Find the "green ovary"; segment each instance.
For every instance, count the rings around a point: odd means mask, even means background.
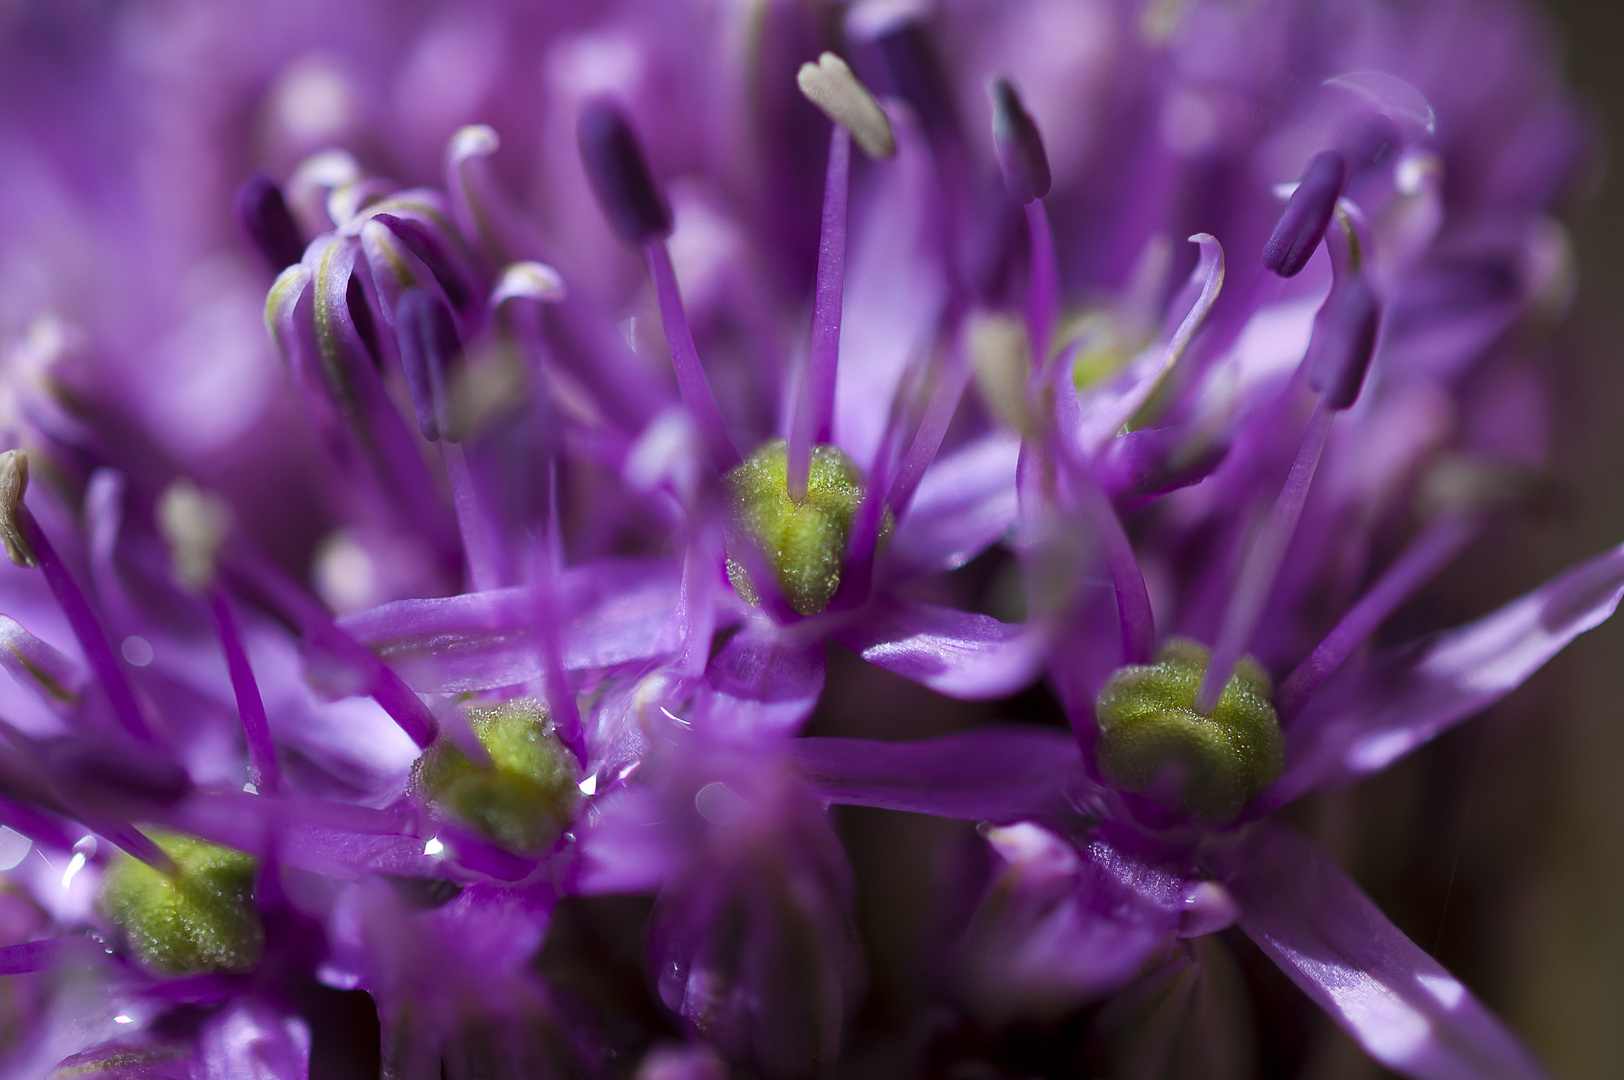
[[[143,967],[164,974],[245,973],[256,967],[264,948],[264,929],[252,895],[256,861],[245,853],[178,834],[157,833],[152,838],[176,864],[177,870],[170,876],[127,856],[121,856],[102,880],[97,905],[103,916],[116,925]]]
[[[412,772],[412,789],[417,796],[501,847],[523,854],[539,854],[550,848],[571,821],[580,796],[572,755],[550,730],[547,713],[540,703],[526,698],[491,707],[469,708],[466,714],[473,732],[492,760],[490,769],[475,765],[451,740],[442,737],[418,758]]]
[[[1194,699],[1211,657],[1205,646],[1185,639],[1173,639],[1161,649],[1152,665],[1130,665],[1116,671],[1098,696],[1096,712],[1100,733],[1095,755],[1103,777],[1122,790],[1149,793],[1160,800],[1169,799],[1207,825],[1232,821],[1246,803],[1279,775],[1283,767],[1283,737],[1270,698],[1274,688],[1265,672],[1249,657],[1240,661],[1209,717],[1195,711]]]
[[[760,604],[760,596],[745,567],[735,554],[744,544],[757,544],[772,569],[778,587],[792,609],[806,617],[826,609],[838,589],[853,523],[864,494],[865,479],[860,469],[838,448],[823,444],[812,448],[806,496],[797,502],[789,496],[787,476],[787,443],[779,438],[763,444],[725,477],[732,500],[733,531],[729,541],[728,576],[737,593],[749,604]],[[884,512],[878,543],[882,546],[888,538],[894,521],[889,510]]]

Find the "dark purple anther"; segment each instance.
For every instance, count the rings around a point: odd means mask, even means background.
[[[1325,151],[1315,156],[1309,164],[1298,187],[1291,197],[1264,249],[1263,260],[1266,267],[1283,277],[1291,277],[1301,272],[1324,236],[1346,181],[1347,169],[1343,156],[1336,151]]]
[[[239,225],[253,248],[262,256],[273,273],[279,273],[288,266],[300,262],[305,245],[279,188],[276,183],[263,173],[256,173],[240,186],[235,197],[234,212]]]
[[[626,116],[618,106],[606,99],[588,104],[581,116],[578,127],[578,141],[588,175],[605,212],[620,235],[627,243],[638,247],[671,234],[672,221],[669,205],[653,177],[639,141]]]
[[[421,289],[413,288],[402,292],[396,307],[396,327],[403,369],[423,437],[431,442],[444,438],[455,443],[461,440],[461,432],[454,432],[447,378],[461,354],[461,344],[448,309],[438,298]]]
[[[1041,135],[1013,87],[1007,79],[1000,77],[993,82],[991,89],[994,106],[993,134],[1003,182],[1010,196],[1023,205],[1045,197],[1051,187],[1051,173]]]
[[[1355,272],[1336,279],[1324,304],[1317,314],[1306,359],[1309,387],[1321,394],[1324,405],[1333,410],[1347,409],[1357,399],[1374,353],[1380,314],[1379,304],[1362,274]]]

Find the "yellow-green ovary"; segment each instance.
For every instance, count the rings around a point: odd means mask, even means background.
[[[121,856],[103,878],[97,903],[102,915],[116,925],[142,966],[163,974],[245,973],[256,967],[264,948],[264,928],[252,896],[256,861],[245,853],[179,834],[157,833],[152,838],[176,863],[176,872],[170,876],[127,856]]]

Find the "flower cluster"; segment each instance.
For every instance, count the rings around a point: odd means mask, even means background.
[[[1380,1063],[1413,1077],[1540,1077],[1541,1065],[1458,981],[1401,934],[1317,845],[1275,814],[1310,791],[1367,777],[1504,696],[1624,599],[1624,547],[1601,555],[1475,622],[1393,647],[1381,631],[1424,584],[1525,502],[1542,453],[1542,389],[1526,343],[1565,306],[1572,270],[1553,208],[1585,142],[1526,12],[1497,0],[1432,0],[1398,9],[1362,0],[651,4],[488,6],[416,24],[364,5],[270,18],[250,3],[131,13],[110,32],[24,6],[10,50],[50,40],[108,78],[48,86],[53,107],[77,117],[142,87],[115,115],[194,126],[151,178],[216,201],[240,154],[195,139],[251,99],[266,162],[230,202],[246,251],[165,274],[212,242],[125,214],[120,177],[97,176],[113,208],[84,210],[117,287],[100,290],[61,242],[73,212],[16,227],[0,280],[36,276],[27,326],[6,345],[0,487],[6,686],[0,689],[1,972],[16,976],[0,1047],[10,1076],[300,1078],[353,1064],[396,1077],[810,1077],[840,1067],[864,984],[851,865],[828,808],[857,805],[977,824],[975,870],[941,887],[917,1015],[883,1053],[891,1075],[1004,1075],[979,1033],[1085,1017],[1087,1050],[1124,1075],[1226,1075],[1240,1068],[1205,1005],[1230,973],[1220,939],[1248,938]],[[915,742],[811,734],[854,656],[937,702],[980,701],[1001,721]],[[0,131],[19,168],[0,184],[26,208],[50,202],[60,150],[20,111]],[[289,389],[241,391],[258,346],[206,372],[243,320],[239,297],[266,284],[263,322]],[[406,187],[362,161],[417,174],[444,135],[443,177]],[[234,55],[198,85],[186,49]]]

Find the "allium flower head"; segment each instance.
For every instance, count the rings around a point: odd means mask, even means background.
[[[21,843],[0,971],[58,973],[17,999],[35,1022],[0,1046],[17,1075],[307,1076],[335,1053],[323,995],[362,993],[378,1027],[353,1032],[388,1077],[813,1075],[842,1068],[864,985],[851,868],[827,807],[847,803],[980,823],[981,874],[943,896],[911,1030],[885,1052],[894,1075],[978,1068],[972,1034],[1084,1015],[1091,1054],[1146,1010],[1179,1028],[1178,1002],[1225,976],[1220,934],[1236,926],[1379,1061],[1415,1077],[1541,1076],[1540,1066],[1470,993],[1396,929],[1313,842],[1271,815],[1307,792],[1371,774],[1508,693],[1624,597],[1624,548],[1599,556],[1480,620],[1395,649],[1370,643],[1417,589],[1516,507],[1542,451],[1540,380],[1522,344],[1564,302],[1567,246],[1550,213],[1584,138],[1521,9],[1500,2],[1032,3],[484,6],[404,14],[357,2],[307,19],[246,4],[137,13],[79,47],[150,45],[157,74],[126,58],[108,83],[51,82],[49,100],[76,116],[136,89],[112,114],[219,132],[219,115],[258,116],[262,134],[136,157],[221,219],[212,240],[168,229],[175,207],[85,208],[121,288],[87,307],[53,229],[16,231],[47,285],[6,348],[0,532],[6,547],[0,856]],[[1047,694],[1070,727],[996,723],[918,743],[804,736],[842,667],[837,649],[923,688],[939,704]],[[242,322],[236,300],[261,286],[279,405],[156,378]],[[63,150],[17,107],[0,134],[37,171],[0,180],[23,206],[73,198],[51,169]],[[206,253],[187,279],[210,314],[186,313],[167,268]],[[188,48],[231,56],[179,81]],[[980,591],[982,569],[1020,585]]]

